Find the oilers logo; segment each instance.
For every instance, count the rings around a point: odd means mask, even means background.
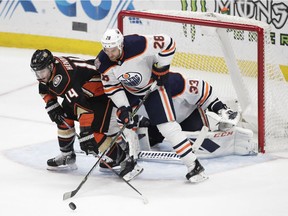
[[[139,85],[142,81],[142,77],[140,73],[136,72],[128,72],[126,73],[121,75],[118,79],[122,84],[127,86],[134,87]]]

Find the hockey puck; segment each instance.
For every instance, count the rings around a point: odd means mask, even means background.
[[[69,206],[72,210],[75,210],[76,209],[76,205],[72,202],[71,203],[70,201]]]

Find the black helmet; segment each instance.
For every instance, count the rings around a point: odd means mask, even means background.
[[[53,62],[53,56],[52,54],[49,50],[45,49],[43,50],[36,50],[32,56],[30,66],[34,71],[41,70],[48,66],[49,64]]]

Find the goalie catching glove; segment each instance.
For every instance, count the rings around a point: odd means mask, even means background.
[[[90,154],[97,155],[102,152],[103,152],[110,147],[111,139],[111,138],[106,136],[105,134],[99,133],[95,133],[87,131],[80,133],[80,137],[79,141],[81,150],[83,150],[87,155]]]
[[[65,114],[63,109],[59,103],[55,99],[48,101],[45,108],[49,116],[52,121],[59,125],[63,124],[64,118],[65,120]]]
[[[157,64],[154,64],[152,68],[152,78],[157,81],[157,85],[159,86],[163,86],[168,80],[169,72],[170,65],[167,65],[162,67],[158,67]]]

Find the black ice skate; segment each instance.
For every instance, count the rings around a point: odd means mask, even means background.
[[[119,159],[114,160],[110,158],[109,159],[111,160],[105,160],[106,162],[113,170],[120,171],[121,167],[120,165],[121,163],[125,158],[126,157],[124,153],[123,155],[121,155]],[[104,172],[110,172],[110,170],[106,165],[105,163],[101,161],[99,165],[100,167],[99,171]]]
[[[186,176],[187,180],[188,180],[193,183],[196,183],[201,182],[208,179],[208,178],[204,172],[204,168],[196,158],[195,163],[195,165],[193,169],[189,172],[188,173]]]
[[[57,156],[48,160],[47,163],[48,166],[47,169],[53,171],[69,170],[67,169],[73,170],[77,169],[76,160],[76,155],[73,150],[69,152],[65,153],[64,152]]]
[[[120,176],[124,178],[127,181],[129,181],[133,179],[137,176],[142,173],[143,169],[144,168],[140,167],[134,159],[132,155],[131,157],[124,161],[119,165],[121,165]]]

